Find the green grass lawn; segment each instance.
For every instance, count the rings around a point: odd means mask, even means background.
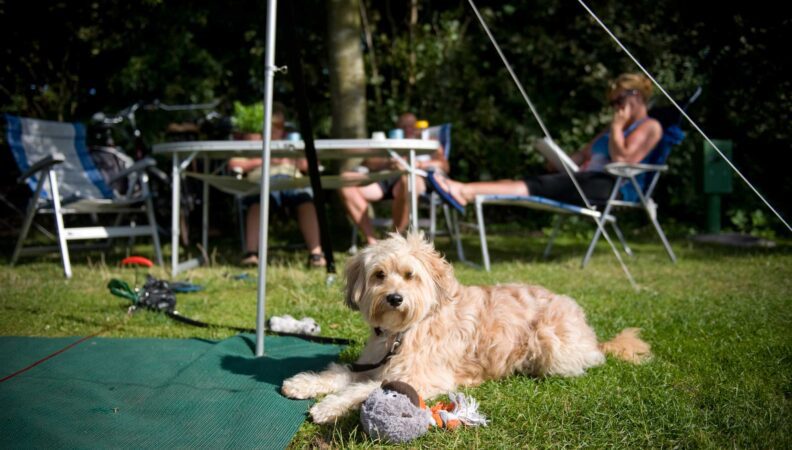
[[[515,282],[537,283],[577,299],[602,340],[629,326],[642,327],[644,338],[653,345],[654,359],[638,367],[612,359],[581,377],[536,379],[520,375],[463,390],[477,399],[492,425],[448,432],[434,429],[411,445],[430,448],[603,447],[637,448],[648,447],[736,447],[791,448],[792,348],[792,249],[788,243],[772,249],[726,249],[694,245],[683,239],[672,241],[680,261],[672,265],[654,239],[633,245],[637,256],[627,261],[641,289],[633,291],[605,246],[601,244],[590,266],[582,271],[578,265],[585,246],[583,240],[562,240],[550,260],[540,260],[543,241],[515,232],[490,239],[494,271],[487,273],[455,263],[458,278],[467,285]],[[57,336],[87,335],[106,328],[105,336],[225,338],[235,333],[224,329],[199,329],[175,323],[160,314],[141,312],[128,316],[124,302],[108,294],[105,285],[114,276],[133,282],[134,271],[117,267],[120,255],[108,255],[106,264],[95,254],[74,254],[74,279],[64,280],[56,257],[27,260],[16,267],[0,266],[0,335]],[[267,315],[313,316],[321,323],[323,335],[352,338],[357,342],[341,355],[351,361],[359,352],[367,331],[361,319],[343,307],[340,282],[326,288],[324,272],[303,270],[303,253],[274,252],[269,277]],[[206,286],[206,291],[178,296],[178,310],[187,316],[215,323],[252,327],[255,319],[256,285],[251,281],[235,281],[230,277],[245,270],[225,263],[236,261],[230,244],[216,254],[214,267],[196,269],[180,277]],[[292,447],[375,447],[360,430],[355,413],[335,426],[317,426],[307,421],[292,442]],[[468,236],[467,251],[478,260],[476,240]],[[447,239],[439,238],[438,246],[452,254]],[[344,255],[338,252],[339,265],[343,267]],[[165,278],[162,268],[152,273]]]

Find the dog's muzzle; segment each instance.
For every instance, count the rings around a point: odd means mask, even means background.
[[[401,294],[395,293],[394,294],[390,294],[386,296],[386,300],[390,305],[394,307],[398,307],[403,302],[403,298]]]

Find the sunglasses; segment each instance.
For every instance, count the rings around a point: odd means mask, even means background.
[[[632,89],[634,90],[628,90],[621,93],[616,98],[609,101],[609,106],[615,107],[623,105],[629,97],[634,96],[638,94],[638,90]]]

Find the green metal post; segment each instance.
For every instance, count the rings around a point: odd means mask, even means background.
[[[719,194],[707,194],[707,204],[706,208],[707,214],[707,232],[714,234],[720,233],[721,229],[721,198]]]
[[[703,152],[703,191],[707,196],[706,214],[707,218],[707,232],[715,234],[720,233],[721,229],[721,194],[727,194],[732,192],[732,182],[731,171],[727,164],[715,151],[709,144],[705,142]],[[727,157],[731,159],[733,146],[731,141],[725,140],[713,140]]]

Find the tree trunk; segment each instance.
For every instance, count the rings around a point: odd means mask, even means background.
[[[366,121],[366,80],[360,39],[361,31],[359,0],[329,0],[328,5],[328,21],[329,63],[332,109],[332,132],[334,138],[363,138],[367,136]],[[359,164],[359,161],[345,161],[344,168]]]

